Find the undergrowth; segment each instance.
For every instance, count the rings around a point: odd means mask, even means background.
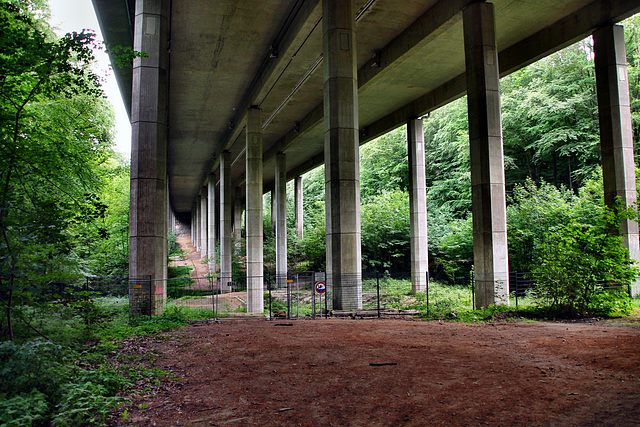
[[[125,339],[138,336],[156,335],[185,325],[191,320],[210,317],[212,312],[168,305],[163,315],[151,318],[129,319],[127,301],[122,298],[95,298],[95,306],[91,308],[109,313],[101,323],[88,325],[78,313],[75,317],[67,313],[62,316],[53,310],[39,313],[37,324],[50,340],[34,336],[21,330],[20,341],[0,342],[0,426],[77,426],[82,425],[105,426],[110,414],[129,401],[120,395],[135,383],[153,383],[168,373],[147,367],[140,356],[135,354],[124,356],[117,352]]]

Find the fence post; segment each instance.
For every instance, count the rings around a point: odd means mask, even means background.
[[[429,300],[429,290],[430,282],[428,279],[428,271],[427,274],[426,290],[427,308],[427,315],[428,317],[430,313]]]
[[[518,308],[518,271],[514,272],[515,278],[515,296],[516,308]]]
[[[379,319],[381,317],[380,310],[380,288],[379,273],[380,272],[376,271],[376,275],[377,291],[377,313]]]
[[[475,283],[474,272],[473,268],[470,272],[471,283],[472,287],[472,310],[474,310],[476,309],[475,304]]]
[[[149,311],[148,309],[149,318],[151,318],[153,313],[152,308],[152,304],[154,304],[153,297],[154,297],[153,293],[153,289],[152,284],[153,286],[152,279],[152,275],[148,275],[149,287],[149,299],[148,297],[149,305]]]
[[[272,291],[271,276],[269,275],[267,275],[267,281],[269,293],[269,319],[272,320],[273,320],[272,304]]]
[[[296,287],[297,299],[296,297],[297,308],[296,319],[299,320],[299,308],[300,302],[299,283],[299,274],[296,274]]]

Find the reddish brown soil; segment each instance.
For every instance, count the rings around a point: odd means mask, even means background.
[[[151,365],[176,374],[174,380],[167,379],[150,393],[134,398],[125,422],[116,419],[113,424],[173,426],[178,425],[212,426],[235,425],[365,426],[482,425],[600,425],[623,426],[640,425],[640,328],[638,324],[616,325],[601,322],[588,324],[536,323],[467,324],[393,320],[347,320],[275,321],[235,319],[189,327],[160,337],[137,341],[137,354],[154,351],[159,355]]]

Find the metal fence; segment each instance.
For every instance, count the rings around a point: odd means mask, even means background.
[[[113,297],[121,299],[128,297],[130,317],[150,316],[160,312],[160,305],[165,304],[197,310],[208,311],[211,317],[246,316],[248,300],[247,287],[250,282],[259,282],[263,292],[264,306],[264,315],[271,319],[293,319],[344,316],[375,317],[409,315],[420,313],[435,314],[439,312],[447,313],[457,309],[475,308],[473,275],[466,285],[446,285],[430,282],[425,291],[416,293],[412,289],[411,274],[407,272],[366,272],[357,277],[329,277],[323,272],[301,272],[282,276],[266,275],[262,277],[233,276],[228,278],[212,277],[153,280],[149,277],[130,278],[114,277],[92,277],[69,283],[50,283],[40,294],[41,299],[69,299],[90,296]],[[529,272],[510,272],[510,304],[516,307],[529,303],[540,278],[538,274]],[[610,281],[594,281],[594,287],[630,291],[630,286]],[[424,282],[429,283],[426,276]]]

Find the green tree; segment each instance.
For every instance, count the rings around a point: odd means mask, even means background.
[[[94,171],[108,156],[111,139],[112,114],[101,94],[96,77],[90,70],[89,65],[93,59],[94,35],[87,32],[68,34],[61,38],[55,38],[43,18],[42,3],[28,0],[0,0],[0,290],[5,311],[3,324],[9,337],[13,338],[12,319],[17,306],[31,300],[33,287],[64,278],[78,269],[69,228],[81,208],[95,205],[94,194],[99,184]]]

